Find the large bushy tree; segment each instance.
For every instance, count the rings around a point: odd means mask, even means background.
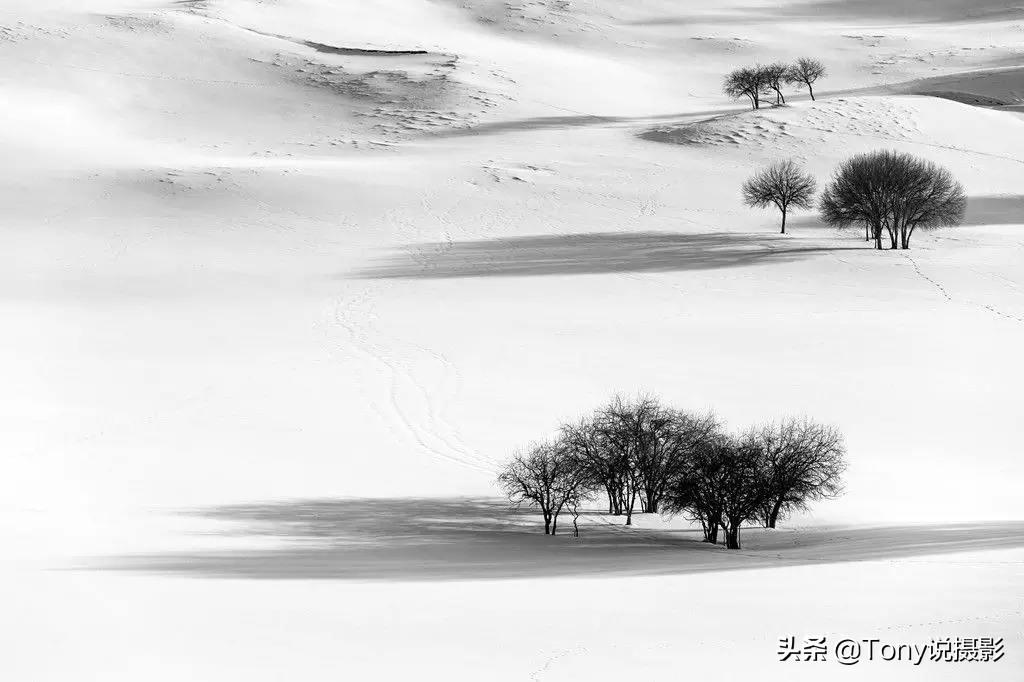
[[[824,221],[836,227],[867,224],[877,249],[881,249],[883,233],[888,235],[891,248],[909,249],[911,238],[916,229],[955,225],[962,222],[966,207],[966,195],[962,186],[948,170],[932,162],[903,152],[885,150],[856,155],[843,162],[835,172],[820,201],[820,210]]]

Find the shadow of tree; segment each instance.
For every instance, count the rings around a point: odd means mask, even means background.
[[[517,237],[474,241],[414,244],[354,274],[361,278],[386,278],[429,279],[467,277],[507,277],[630,272],[657,272],[716,269],[792,261],[854,247],[828,247],[817,244],[801,244],[798,238],[748,234],[714,233],[687,234],[652,232],[611,232]]]
[[[990,196],[973,196],[968,199],[966,213],[961,225],[966,226],[999,225],[1024,225],[1024,195],[992,195]],[[829,230],[838,235],[852,236],[857,235],[863,236],[863,226],[852,226],[840,229],[824,224],[819,216],[813,214],[790,218],[789,224],[793,230],[808,229]]]
[[[963,225],[995,225],[1018,224],[1024,225],[1024,195],[997,195],[993,196],[979,196],[969,197],[965,219]]]
[[[582,128],[599,126],[622,125],[632,125],[645,123],[672,122],[684,121],[723,113],[731,110],[712,109],[665,114],[638,116],[614,116],[583,113],[557,116],[541,116],[474,124],[468,127],[448,129],[431,133],[432,137],[466,137],[541,130]]]
[[[560,535],[544,536],[537,517],[488,498],[396,498],[382,499],[305,500],[224,506],[187,512],[203,518],[226,522],[220,536],[272,540],[271,547],[209,551],[187,551],[108,558],[92,566],[99,569],[206,577],[261,579],[315,579],[420,581],[575,576],[673,574],[822,562],[826,563],[1024,546],[1024,523],[844,529],[816,529],[796,532],[744,530],[745,550],[736,553],[702,543],[698,530],[650,530],[624,527],[621,521],[591,511],[583,517],[579,539],[570,534],[571,519],[563,515]]]
[[[812,0],[798,3],[780,3],[774,6],[738,8],[743,11],[724,12],[688,11],[684,8],[678,13],[629,21],[627,25],[650,26],[680,26],[715,23],[775,22],[791,19],[819,21],[840,19],[854,21],[874,20],[892,22],[919,23],[1004,20],[1024,15],[1020,6],[1001,0],[975,0],[968,2],[961,0],[903,0],[896,2],[889,0]]]

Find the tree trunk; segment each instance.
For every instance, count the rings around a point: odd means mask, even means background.
[[[808,83],[809,90],[812,101],[815,101],[815,98],[812,85]]]
[[[776,527],[778,518],[781,510],[782,502],[780,499],[772,507],[767,519],[766,527],[774,529]]]
[[[731,523],[726,532],[726,543],[727,549],[741,549],[740,542],[740,530],[739,525],[733,525]]]
[[[781,234],[786,234],[786,221],[787,213],[786,209],[782,209],[781,214],[782,212]]]
[[[551,530],[551,535],[556,535],[557,529],[557,514],[555,514],[553,518]]]
[[[546,513],[544,514],[545,530],[545,535],[551,535],[551,518],[550,514]]]
[[[717,540],[719,529],[719,524],[715,523],[709,523],[705,530],[705,542],[712,544],[717,544]]]

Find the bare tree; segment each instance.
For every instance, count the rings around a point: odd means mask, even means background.
[[[740,530],[743,524],[755,518],[763,507],[766,491],[763,463],[756,448],[741,440],[725,434],[720,435],[706,443],[694,457],[687,475],[678,479],[667,497],[666,509],[673,513],[682,512],[702,525],[705,542],[716,543],[719,527],[725,531],[727,549],[739,549],[741,545]]]
[[[720,431],[716,431],[699,445],[690,456],[682,473],[673,479],[666,492],[663,512],[670,514],[682,514],[701,525],[705,542],[716,544],[720,528],[723,524],[723,507],[722,492],[725,473],[723,451],[732,446],[730,438]]]
[[[810,58],[799,58],[796,63],[789,67],[787,74],[784,77],[787,82],[806,85],[813,102],[815,99],[813,88],[814,83],[826,75],[826,68],[822,62],[816,59]]]
[[[603,488],[607,496],[609,515],[626,514],[626,524],[630,526],[637,501],[643,513],[657,513],[672,481],[683,473],[693,451],[719,430],[718,419],[711,413],[697,413],[665,407],[655,398],[643,397],[633,400],[617,397],[590,417],[561,427],[561,443],[586,467],[596,489]]]
[[[773,163],[747,180],[742,187],[743,202],[750,207],[764,208],[774,204],[782,214],[781,233],[785,235],[787,214],[790,208],[809,209],[813,207],[813,201],[816,188],[816,181],[812,176],[806,173],[794,161],[786,160]]]
[[[711,439],[715,438],[720,430],[719,419],[712,413],[695,413],[658,406],[647,414],[647,423],[644,427],[645,441],[637,462],[640,476],[643,510],[648,513],[658,513],[668,490],[673,481],[685,474],[687,467],[695,453]]]
[[[863,223],[868,225],[877,249],[882,249],[882,233],[888,233],[891,248],[909,249],[911,236],[916,229],[960,224],[966,208],[966,193],[949,171],[928,160],[920,159],[906,153],[886,150],[857,155],[843,162],[834,174],[820,201],[821,216],[825,222],[840,227]]]
[[[596,412],[594,419],[595,427],[608,450],[608,455],[621,473],[622,509],[626,516],[625,525],[632,525],[632,518],[637,500],[643,488],[643,470],[642,463],[652,445],[651,420],[655,418],[661,408],[657,401],[649,397],[643,397],[631,402],[617,395],[608,405]]]
[[[748,431],[743,438],[744,445],[758,453],[761,458],[764,478],[764,491],[763,506],[757,515],[766,528],[775,528],[779,519],[794,510],[806,509],[810,501],[835,498],[843,492],[841,476],[846,468],[844,439],[836,428],[818,423],[806,418],[788,418],[776,423],[766,424]]]
[[[775,93],[777,106],[785,103],[785,97],[782,91],[783,85],[788,82],[792,66],[781,62],[776,62],[771,64],[761,67],[761,75],[766,87]]]
[[[617,516],[623,514],[624,483],[626,475],[625,468],[628,464],[620,455],[617,450],[609,446],[603,429],[599,428],[598,419],[591,417],[561,427],[560,440],[569,451],[586,469],[595,489],[603,489],[608,498],[608,513]]]
[[[726,538],[727,549],[741,549],[740,531],[743,524],[755,518],[763,506],[767,491],[765,485],[766,477],[758,450],[741,441],[731,439],[725,447],[719,448],[718,453],[720,460],[720,496],[722,507],[722,523]]]
[[[503,467],[498,477],[498,484],[509,499],[516,504],[526,504],[539,508],[544,520],[545,534],[556,535],[558,515],[568,505],[575,509],[588,492],[591,481],[586,471],[560,441],[536,443],[526,454],[518,454]]]
[[[764,68],[759,65],[753,67],[745,67],[734,70],[726,76],[723,85],[723,92],[729,97],[735,99],[747,97],[752,109],[759,109],[761,95],[765,93],[768,87],[765,78]]]

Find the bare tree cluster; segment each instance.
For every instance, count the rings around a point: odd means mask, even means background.
[[[740,548],[740,527],[753,521],[772,528],[791,511],[805,509],[811,501],[834,498],[842,492],[841,476],[845,468],[845,448],[838,430],[806,419],[790,419],[757,427],[739,435],[728,434],[715,414],[674,409],[649,396],[629,401],[618,396],[586,418],[562,426],[556,440],[535,445],[525,454],[516,455],[502,470],[497,481],[510,500],[540,509],[547,534],[556,534],[559,513],[570,511],[576,535],[579,504],[587,500],[604,499],[609,515],[625,517],[625,525],[632,525],[635,512],[682,515],[703,527],[705,541],[716,543],[721,528],[728,548]]]
[[[735,70],[726,76],[723,85],[723,92],[732,99],[740,99],[746,97],[752,109],[759,109],[762,102],[762,96],[770,96],[774,93],[776,105],[786,104],[783,89],[785,85],[799,85],[807,87],[812,100],[815,99],[813,85],[827,74],[826,68],[819,60],[811,58],[800,58],[795,63],[775,62],[766,65],[758,64],[752,67],[743,67]]]
[[[915,229],[957,225],[963,221],[967,200],[964,189],[948,170],[930,161],[901,152],[884,150],[853,156],[839,166],[818,202],[823,222],[838,227],[864,225],[866,241],[874,240],[875,249],[881,249],[883,236],[888,236],[891,249],[908,249]],[[770,164],[742,184],[743,203],[758,208],[774,206],[782,213],[781,232],[785,235],[787,214],[792,208],[809,209],[815,204],[816,180],[790,159]]]
[[[908,249],[914,230],[960,224],[964,216],[967,201],[964,189],[948,170],[930,161],[897,151],[883,150],[854,156],[841,164],[821,197],[820,206],[822,217],[826,223],[839,227],[864,225],[866,240],[874,240],[876,249],[881,249],[883,234],[888,236],[891,249]]]

